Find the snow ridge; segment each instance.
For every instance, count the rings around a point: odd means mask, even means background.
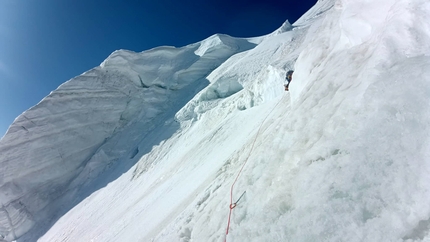
[[[180,48],[168,47],[161,47],[139,53],[124,50],[114,51],[101,65],[63,84],[35,106],[25,112],[16,119],[0,143],[1,163],[0,184],[0,236],[8,241],[18,238],[36,224],[51,219],[63,205],[58,204],[58,198],[68,193],[75,194],[82,185],[89,183],[108,167],[114,165],[122,156],[133,157],[140,153],[136,144],[160,123],[172,118],[175,112],[208,83],[205,77],[226,59],[235,54],[256,46],[246,40],[230,37],[226,35],[215,35],[203,41]],[[135,145],[123,141],[124,139],[133,140]],[[223,41],[214,42],[215,38]]]

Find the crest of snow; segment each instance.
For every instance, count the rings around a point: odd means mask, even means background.
[[[146,149],[139,149],[135,146],[155,129],[168,120],[197,92],[209,84],[205,76],[232,55],[256,46],[248,41],[223,35],[222,39],[227,42],[229,47],[222,42],[213,42],[213,37],[181,48],[161,47],[138,53],[124,50],[114,51],[101,65],[63,84],[38,104],[25,112],[16,119],[0,143],[0,238],[9,241],[17,239],[37,224],[36,230],[48,225],[60,213],[79,200],[74,194],[83,190],[82,186],[90,183],[111,166],[131,166],[132,161],[124,162],[123,158],[131,160]],[[199,55],[194,54],[204,46],[208,46],[209,41],[211,49]]]

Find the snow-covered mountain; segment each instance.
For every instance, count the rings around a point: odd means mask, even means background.
[[[38,104],[18,117],[10,127],[0,146],[1,159],[0,200],[2,205],[0,221],[0,231],[6,231],[6,239],[13,239],[19,237],[35,224],[40,225],[54,216],[64,205],[64,201],[58,198],[65,195],[67,200],[76,199],[74,195],[110,166],[124,163],[144,152],[149,152],[151,147],[139,148],[138,143],[150,141],[154,144],[171,135],[178,126],[173,120],[175,113],[183,106],[199,91],[210,83],[205,77],[233,54],[253,48],[256,44],[243,39],[238,39],[223,35],[214,35],[201,42],[180,48],[168,47],[161,47],[139,53],[122,50],[114,52],[99,66],[63,84]],[[173,123],[161,136],[152,134],[166,122]]]
[[[430,3],[426,0],[321,0],[292,26],[288,22],[271,34],[256,38],[235,38],[225,35],[214,35],[203,41],[180,48],[162,47],[138,53],[122,50],[114,52],[99,66],[65,83],[35,106],[18,117],[0,142],[0,241],[232,241],[430,241]],[[290,68],[295,70],[289,92],[283,91],[284,75]]]

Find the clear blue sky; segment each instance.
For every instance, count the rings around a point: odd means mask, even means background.
[[[138,52],[161,45],[182,46],[200,41],[216,33],[228,34],[237,37],[252,37],[267,34],[279,27],[287,18],[292,23],[317,2],[314,0],[263,0],[259,1],[247,0],[136,0],[0,0],[0,138],[5,133],[8,127],[17,116],[34,105],[64,82],[100,64],[109,54],[118,49],[126,49]]]

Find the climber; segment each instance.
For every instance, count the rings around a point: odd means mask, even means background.
[[[284,83],[285,91],[289,91],[289,84],[291,83],[292,79],[292,75],[294,71],[293,70],[289,70],[286,74],[286,78],[287,84],[285,84]]]

